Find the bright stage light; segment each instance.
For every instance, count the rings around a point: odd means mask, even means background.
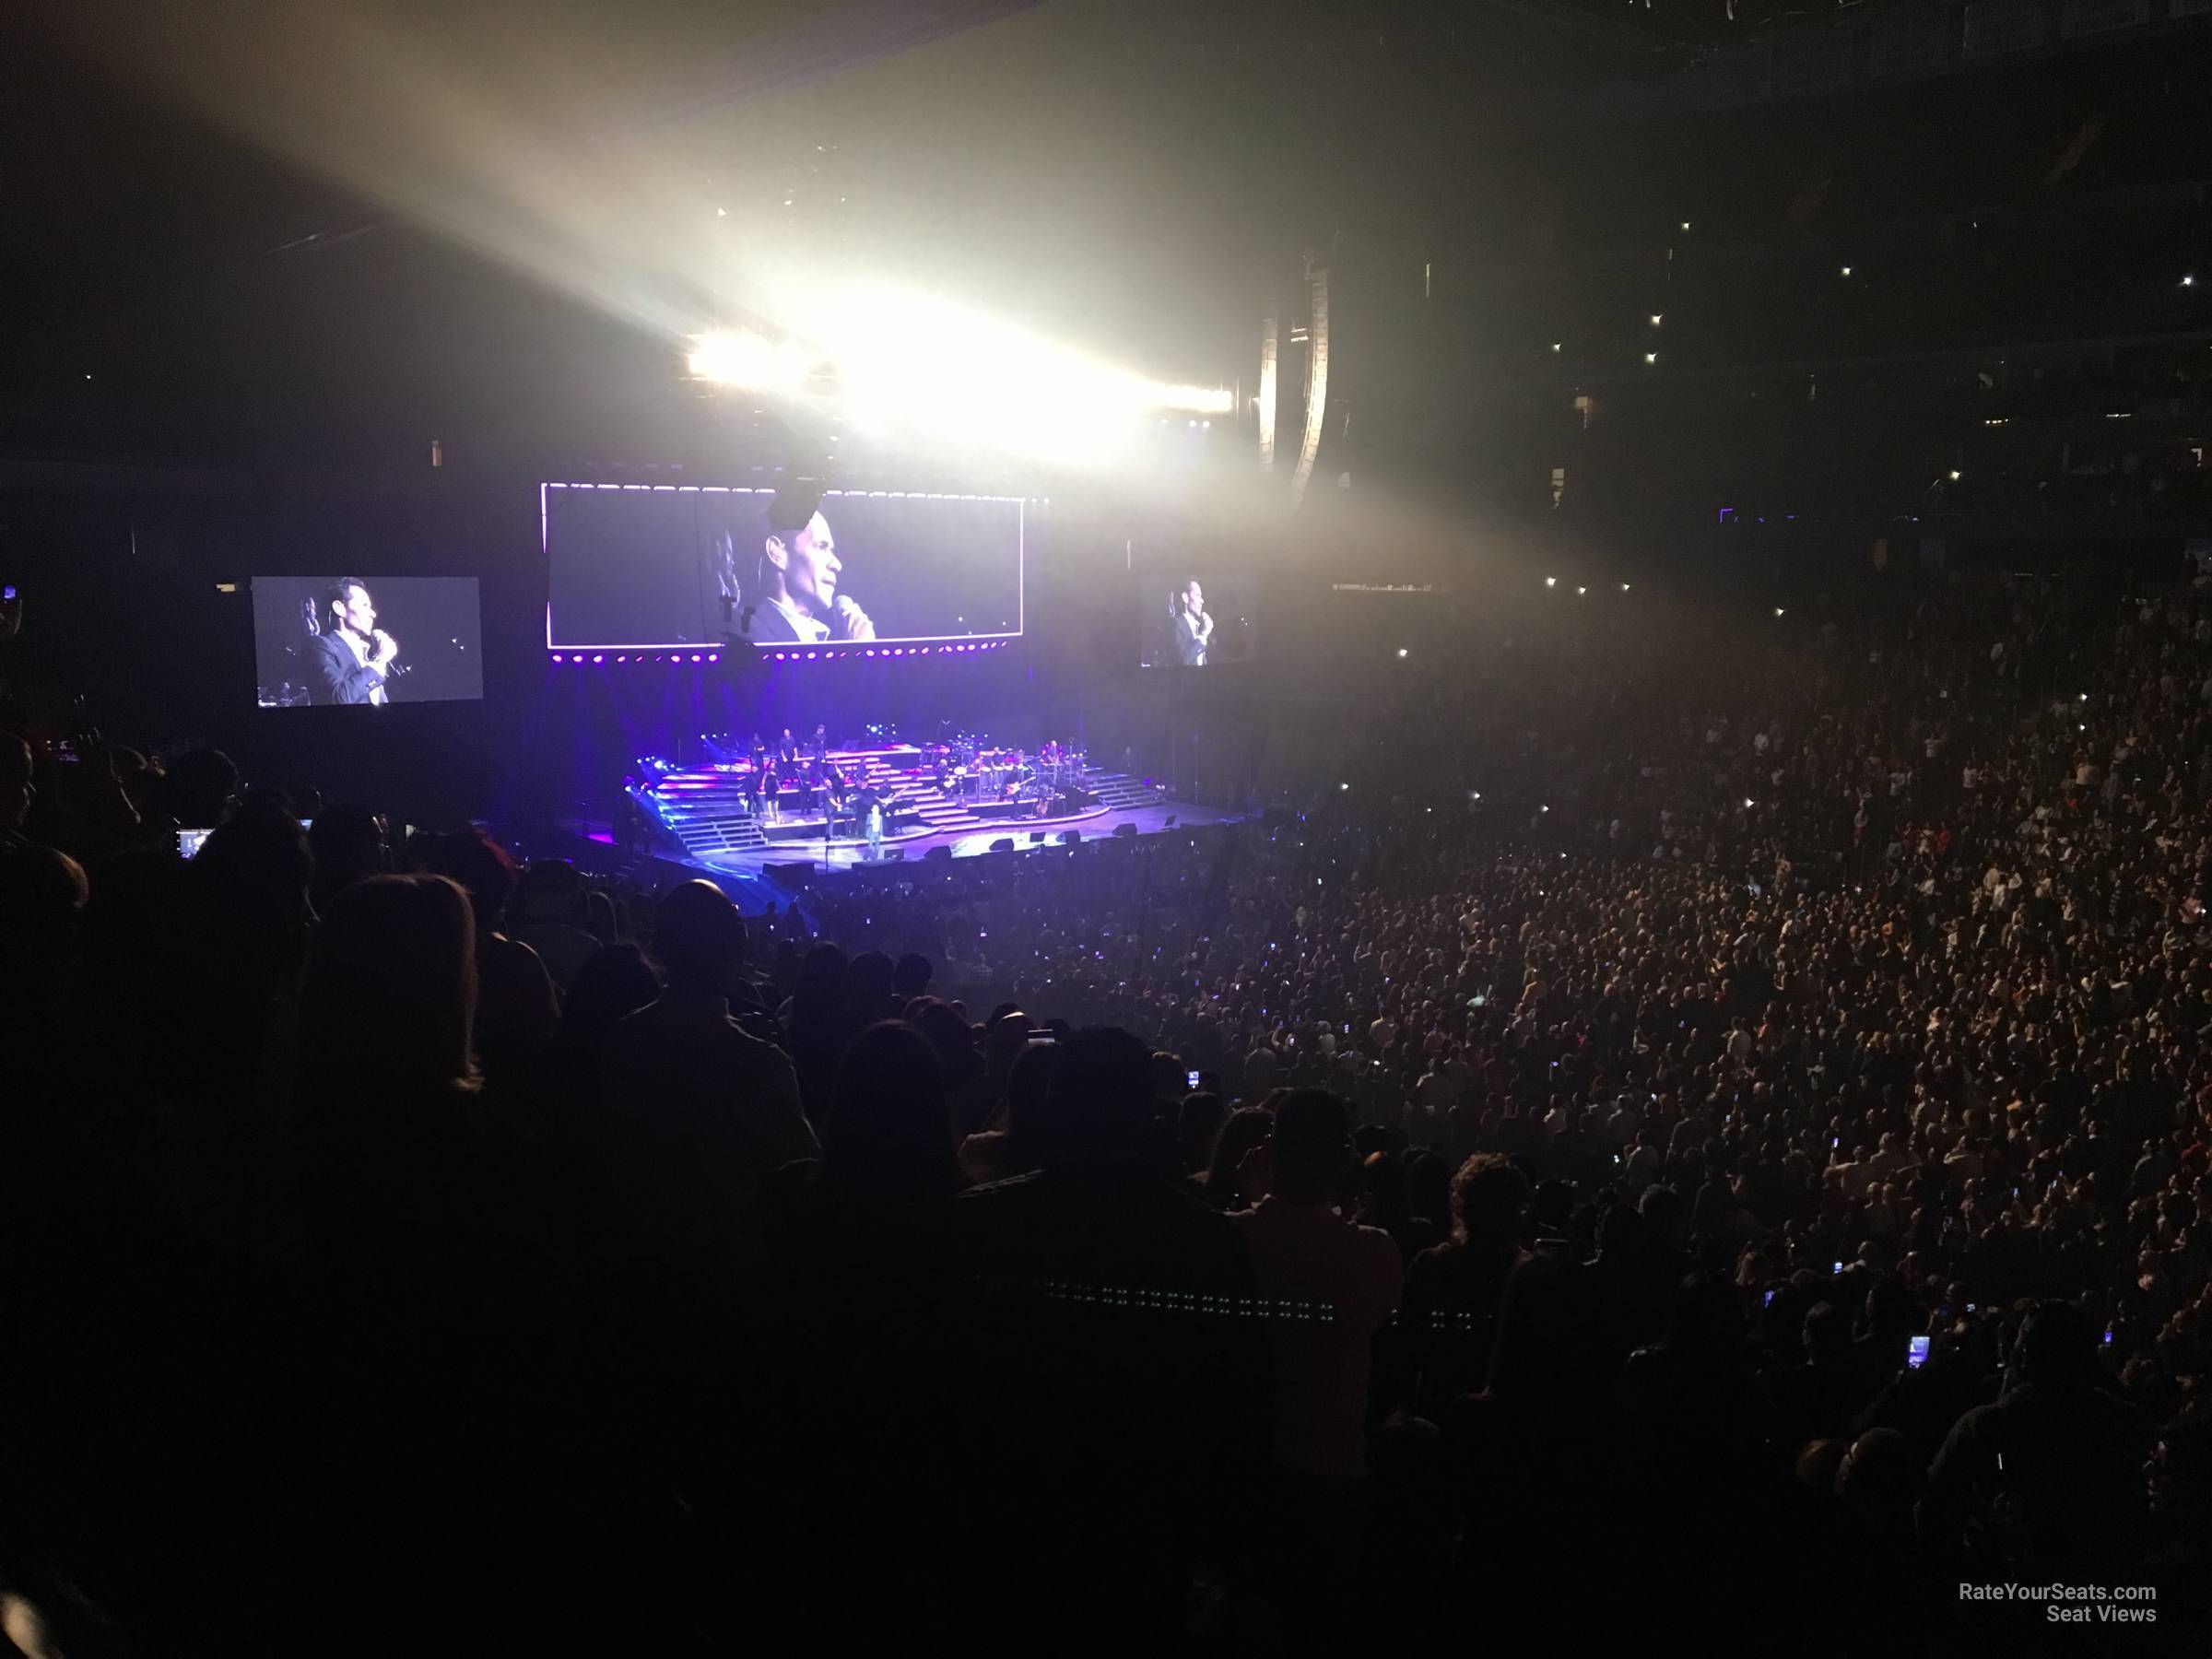
[[[750,331],[708,333],[699,336],[687,359],[688,371],[696,378],[757,391],[791,392],[802,386],[814,365],[807,353],[793,342],[773,340]]]
[[[1148,386],[1153,407],[1206,414],[1228,414],[1233,409],[1233,394],[1228,389],[1152,382]]]
[[[1178,413],[1191,421],[1234,413],[1235,398],[1230,389],[1157,380],[1100,360],[993,317],[892,284],[825,282],[812,267],[765,285],[764,300],[780,324],[820,349],[816,360],[834,363],[849,426],[880,435],[905,433],[972,447],[994,448],[1060,461],[1112,460],[1146,419]],[[799,384],[812,365],[756,347],[740,347],[747,370]]]

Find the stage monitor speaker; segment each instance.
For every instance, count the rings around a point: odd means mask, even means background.
[[[1047,831],[1031,831],[1029,835],[1029,841],[1031,845],[1041,844],[1047,840]]]
[[[1177,815],[1171,814],[1166,818],[1164,827],[1171,829],[1175,827],[1177,823]]]
[[[924,856],[925,862],[934,861],[950,862],[953,854],[950,845],[940,845],[928,850]]]
[[[1016,842],[1012,837],[1005,837],[994,841],[990,844],[989,851],[993,853],[1010,853],[1015,850]]]
[[[1133,823],[1124,823],[1116,826],[1112,834],[1118,839],[1135,838],[1138,833],[1137,827]]]
[[[882,856],[885,862],[900,862],[904,860],[906,855],[904,848],[893,847],[885,850]]]
[[[1071,830],[1063,832],[1062,841],[1064,844],[1073,846],[1080,843],[1082,838],[1081,831]]]
[[[815,865],[812,860],[770,864],[767,867],[768,875],[793,877],[803,881],[811,879],[815,872]]]

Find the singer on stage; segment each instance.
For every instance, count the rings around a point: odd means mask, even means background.
[[[375,628],[376,613],[369,592],[358,578],[346,578],[333,584],[325,594],[322,630],[310,641],[312,699],[316,704],[383,706],[389,702],[387,681],[397,674],[398,647],[390,635]]]
[[[755,641],[803,643],[871,641],[877,638],[874,623],[853,598],[838,594],[837,585],[841,568],[830,524],[810,500],[791,505],[780,495],[769,512],[762,560],[764,586],[748,637]]]

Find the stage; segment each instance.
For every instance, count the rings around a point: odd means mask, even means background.
[[[653,759],[643,762],[644,775],[628,793],[652,825],[656,855],[718,875],[758,875],[776,866],[808,863],[821,869],[863,869],[930,857],[955,858],[1073,845],[1101,837],[1156,834],[1174,828],[1210,826],[1237,821],[1237,814],[1173,802],[1154,781],[1082,770],[1065,774],[1058,785],[1004,799],[997,790],[939,786],[936,751],[898,742],[830,749],[825,760],[853,785],[893,800],[896,809],[875,858],[850,812],[831,824],[816,791],[768,810],[747,790],[753,769],[725,745],[701,739],[711,758],[704,765],[681,766]],[[1007,771],[1035,771],[1024,759]]]
[[[716,874],[762,873],[779,865],[810,862],[819,868],[839,870],[888,868],[935,853],[960,860],[996,852],[1027,853],[1112,837],[1122,825],[1132,825],[1137,836],[1154,835],[1172,829],[1207,827],[1238,821],[1238,815],[1171,803],[1124,811],[1102,807],[1076,818],[971,830],[923,832],[885,841],[883,861],[870,862],[865,844],[840,839],[826,845],[822,841],[779,842],[757,851],[704,853],[685,861]]]

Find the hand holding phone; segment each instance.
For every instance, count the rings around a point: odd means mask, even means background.
[[[1928,1359],[1931,1339],[1927,1335],[1918,1335],[1909,1337],[1906,1363],[1908,1369],[1918,1369]]]

